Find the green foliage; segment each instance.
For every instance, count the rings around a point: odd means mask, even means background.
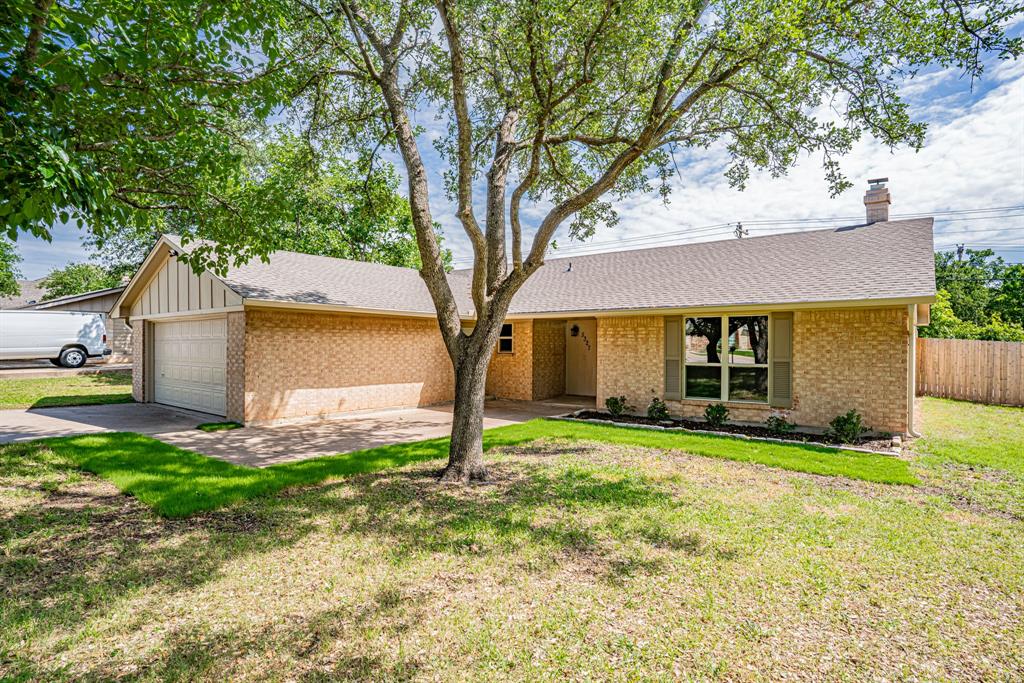
[[[383,447],[259,468],[240,466],[175,447],[142,435],[129,433],[108,433],[42,440],[35,443],[104,478],[164,516],[181,517],[216,509],[247,499],[271,495],[289,487],[309,485],[329,479],[386,469],[446,457],[449,439],[438,439]],[[881,455],[838,451],[830,447],[746,441],[730,437],[667,432],[539,419],[485,431],[484,448],[523,445],[539,439],[566,439],[682,451],[696,455],[763,464],[788,470],[896,484],[913,484],[917,482],[904,461]]]
[[[275,207],[268,215],[255,217],[265,225],[273,248],[398,266],[419,267],[420,261],[409,204],[398,192],[399,178],[391,164],[363,156],[354,160],[322,150],[315,151],[302,139],[287,133],[283,133],[253,152],[248,159],[246,180],[235,194],[236,204],[253,208],[255,214],[267,206]],[[445,250],[446,263],[450,263],[450,252]]]
[[[775,434],[781,436],[792,432],[796,429],[796,425],[790,421],[783,415],[772,414],[766,419],[765,424],[766,428]]]
[[[77,263],[52,270],[40,284],[46,292],[43,297],[44,301],[117,286],[122,283],[122,274],[92,263]]]
[[[994,314],[999,314],[1002,319],[1010,323],[1024,327],[1024,264],[1013,264],[1001,268],[999,288],[994,292],[989,305]]]
[[[233,255],[260,250],[259,226],[245,223],[223,196],[242,174],[248,122],[261,120],[286,98],[291,82],[277,36],[286,24],[284,0],[246,4],[192,0],[91,0],[59,4],[48,0],[10,0],[0,11],[0,178],[0,215],[5,233],[12,238],[23,231],[48,239],[51,225],[73,221],[100,235],[135,226],[160,224],[167,212],[187,215],[189,221],[201,226],[206,237],[223,238]]]
[[[249,223],[264,225],[260,239],[270,251],[283,250],[416,268],[420,263],[408,202],[398,193],[399,179],[393,166],[380,160],[371,164],[368,158],[350,159],[324,149],[314,150],[302,139],[285,131],[267,132],[271,139],[247,149],[244,176],[225,195]],[[132,271],[139,266],[163,231],[191,238],[202,237],[202,226],[185,221],[181,215],[173,214],[157,228],[147,226],[90,236],[85,242],[106,265]],[[445,264],[450,263],[450,250],[444,250]]]
[[[625,413],[632,413],[636,408],[628,403],[626,396],[611,396],[605,399],[605,404],[608,411],[612,416],[619,416]]]
[[[728,422],[729,416],[729,409],[721,402],[708,405],[704,411],[704,416],[707,424],[713,428],[718,428],[723,426]]]
[[[20,286],[17,281],[21,276],[18,266],[22,259],[12,242],[0,234],[0,296],[15,296],[20,294]]]
[[[1000,312],[993,312],[987,322],[983,325],[959,319],[953,310],[950,293],[944,290],[938,290],[936,302],[931,305],[930,324],[919,329],[919,336],[937,338],[972,339],[995,341],[1024,341],[1024,326],[1004,321]]]
[[[952,251],[935,253],[937,300],[931,307],[931,323],[918,331],[924,337],[975,339],[998,341],[1024,341],[1024,265],[1016,264],[1008,265],[990,249],[980,250],[967,249],[962,256]]]
[[[830,421],[829,428],[826,432],[826,437],[837,443],[853,443],[865,433],[870,431],[870,427],[864,425],[860,414],[856,410],[852,409],[844,414],[838,415]]]
[[[649,404],[646,410],[647,417],[652,420],[665,421],[670,419],[670,416],[666,402],[656,395],[653,395]]]

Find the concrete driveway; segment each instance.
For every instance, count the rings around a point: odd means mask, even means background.
[[[64,436],[111,431],[128,431],[150,435],[194,429],[196,425],[206,422],[224,420],[222,418],[201,413],[152,404],[123,403],[118,404],[30,409],[0,410],[0,443],[28,440],[47,437]]]
[[[151,404],[115,404],[99,406],[0,411],[0,442],[108,431],[131,431],[150,435],[164,442],[238,464],[258,467],[381,446],[447,436],[450,432],[452,405],[353,414],[349,416],[307,423],[252,427],[216,432],[204,432],[194,429],[199,423],[224,420],[213,416]],[[559,415],[581,407],[581,403],[571,400],[567,402],[538,402],[492,401],[486,405],[484,427],[489,428],[523,422],[537,417]]]

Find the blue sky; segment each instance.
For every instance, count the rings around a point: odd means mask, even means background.
[[[754,235],[852,223],[848,217],[863,217],[862,198],[867,179],[887,175],[893,199],[892,215],[1024,206],[1024,62],[990,61],[984,77],[973,86],[956,71],[932,71],[908,83],[904,90],[916,118],[930,124],[925,148],[918,153],[901,149],[894,153],[866,138],[843,160],[843,169],[856,186],[836,198],[830,198],[818,160],[805,159],[781,179],[755,173],[743,192],[730,188],[723,175],[728,161],[723,148],[700,149],[679,160],[681,175],[673,180],[673,192],[667,205],[657,196],[634,196],[615,203],[621,219],[615,227],[599,228],[589,244],[570,243],[564,234],[556,238],[561,247],[556,256],[683,242],[730,238],[730,227],[704,228],[723,223],[745,222]],[[972,248],[998,244],[997,252],[1010,262],[1024,262],[1024,208],[937,218],[936,247],[948,247],[961,242]],[[43,276],[53,268],[89,259],[80,242],[81,233],[72,226],[57,226],[51,243],[23,236],[18,241],[23,275],[30,279]],[[442,163],[431,147],[429,138],[441,129],[441,122],[420,121],[427,128],[421,146],[431,167],[433,213],[445,231],[447,245],[453,249],[457,265],[463,265],[471,252],[441,187]],[[773,225],[755,225],[764,220],[781,221]],[[807,219],[837,219],[814,224]]]

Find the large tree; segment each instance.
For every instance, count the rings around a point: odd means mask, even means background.
[[[922,146],[926,127],[910,118],[899,84],[925,66],[960,69],[971,80],[981,76],[987,53],[1016,58],[1022,46],[1001,29],[1022,10],[1012,0],[853,0],[839,3],[813,0],[281,0],[244,4],[218,0],[88,0],[64,5],[55,0],[14,0],[0,32],[0,79],[5,79],[0,174],[6,191],[0,210],[9,231],[41,231],[68,206],[88,221],[94,233],[104,232],[104,213],[146,222],[150,208],[192,215],[199,236],[219,240],[218,254],[200,251],[196,259],[244,259],[272,248],[265,232],[243,221],[222,192],[238,185],[251,128],[283,103],[308,140],[328,144],[369,162],[392,150],[402,162],[421,268],[455,372],[456,396],[447,480],[464,481],[483,476],[482,429],[484,385],[490,357],[512,298],[543,262],[555,232],[564,225],[574,237],[587,237],[598,224],[615,222],[611,199],[631,192],[666,191],[672,172],[687,175],[687,148],[721,145],[732,158],[725,175],[741,187],[752,168],[782,174],[803,155],[818,156],[835,193],[849,186],[837,162],[864,133],[888,145]],[[455,214],[474,250],[471,294],[478,322],[469,334],[463,333],[434,222],[437,209]],[[441,153],[446,198],[432,192],[423,146],[431,143]],[[433,119],[450,122],[442,130],[428,128]]]
[[[241,260],[261,251],[262,242],[246,239],[259,233],[259,226],[242,224],[226,193],[244,172],[244,149],[250,141],[248,123],[268,117],[292,90],[286,65],[291,57],[279,53],[277,46],[287,0],[240,3],[227,0],[9,0],[0,4],[0,197],[0,220],[11,239],[23,230],[47,239],[56,222],[75,222],[98,234],[158,223],[170,211],[202,226],[206,237],[224,240],[223,254]]]
[[[60,268],[54,268],[42,281],[40,285],[45,291],[42,301],[48,301],[54,299],[117,286],[123,282],[126,276],[130,275],[125,269],[109,268],[93,263],[73,263]]]
[[[17,279],[21,277],[18,265],[22,259],[15,249],[15,245],[5,237],[0,236],[0,296],[12,296],[20,294],[20,286]]]
[[[284,130],[267,131],[266,140],[247,147],[243,175],[221,195],[236,208],[240,224],[259,226],[259,252],[282,250],[419,268],[420,260],[409,204],[399,191],[400,178],[390,163],[358,157],[352,159],[324,147],[314,148],[306,141]],[[187,238],[206,237],[208,232],[182,212],[168,211],[157,224],[103,231],[86,236],[86,245],[109,268],[133,271],[138,267],[162,233],[171,232]],[[450,251],[444,250],[445,261],[450,261]]]
[[[368,138],[396,148],[405,167],[424,280],[436,306],[441,332],[454,367],[456,388],[449,462],[442,479],[464,481],[486,476],[482,455],[482,422],[485,376],[502,322],[517,291],[542,264],[555,231],[567,223],[570,235],[582,237],[615,218],[608,197],[653,189],[653,177],[665,192],[673,161],[685,157],[687,148],[723,145],[733,160],[725,175],[740,187],[753,167],[780,175],[804,153],[820,157],[833,192],[848,187],[837,161],[865,133],[890,146],[922,146],[926,127],[912,120],[898,86],[927,65],[961,69],[972,79],[981,75],[984,54],[1019,55],[1020,41],[1006,37],[1001,27],[1020,10],[1014,3],[934,0],[824,2],[813,0],[453,0],[299,0],[304,23],[291,40],[318,49],[304,77],[310,134],[365,146]],[[447,165],[445,190],[473,250],[471,294],[478,322],[465,334],[432,227],[438,199],[428,186],[430,174],[422,147],[429,134]],[[445,130],[423,131],[417,125],[431,109],[450,123]]]

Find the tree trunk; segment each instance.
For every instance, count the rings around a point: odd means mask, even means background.
[[[481,348],[467,343],[455,368],[455,391],[452,426],[448,464],[441,475],[441,480],[447,482],[467,483],[486,479],[486,469],[484,465],[482,443],[485,385],[490,358],[491,346],[485,345]]]

